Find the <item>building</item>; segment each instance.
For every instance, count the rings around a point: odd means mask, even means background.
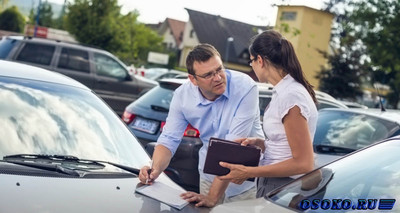
[[[183,34],[185,27],[186,22],[181,21],[169,18],[165,18],[167,19],[161,24],[158,31],[159,33],[163,38],[163,43],[165,44],[166,48],[175,50],[179,49],[179,47],[183,39]]]
[[[311,84],[318,88],[319,83],[315,76],[323,66],[327,66],[327,59],[323,57],[320,51],[328,53],[331,31],[332,22],[334,15],[328,12],[318,10],[304,6],[282,6],[278,6],[278,16],[276,20],[275,29],[285,36],[293,45],[304,72],[307,78]]]
[[[216,48],[220,53],[226,68],[232,69],[244,72],[255,78],[254,73],[247,63],[250,57],[248,52],[248,48],[251,38],[269,27],[264,26],[256,26],[224,18],[218,15],[213,15],[185,8],[187,9],[189,16],[189,21],[186,23],[183,35],[183,39],[180,48],[181,51],[179,63],[179,67],[185,67],[185,60],[190,50],[196,45],[200,43],[208,43],[216,47]]]

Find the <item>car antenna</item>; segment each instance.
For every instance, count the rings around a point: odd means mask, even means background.
[[[386,111],[386,110],[383,104],[382,97],[381,97],[379,89],[377,85],[375,83],[374,86],[376,90],[379,97],[379,100],[380,108],[382,112]]]

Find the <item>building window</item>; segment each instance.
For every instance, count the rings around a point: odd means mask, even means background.
[[[297,12],[291,12],[285,11],[283,12],[282,13],[281,20],[293,21],[296,20]]]
[[[194,32],[193,28],[190,32],[190,38],[193,38],[194,36]]]

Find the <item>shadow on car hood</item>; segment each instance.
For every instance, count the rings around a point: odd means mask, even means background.
[[[0,180],[1,184],[0,191],[0,212],[17,212],[21,213],[28,212],[56,212],[60,213],[65,212],[131,212],[176,212],[179,211],[175,209],[148,197],[135,193],[135,189],[139,182],[139,178],[96,178],[92,179],[78,178],[62,178],[31,176],[0,174]],[[196,208],[193,204],[189,204],[179,212],[209,212],[209,208]],[[164,179],[167,183],[171,186],[169,179]]]

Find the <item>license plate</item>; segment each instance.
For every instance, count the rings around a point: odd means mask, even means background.
[[[135,129],[152,134],[153,134],[157,131],[159,124],[159,122],[142,118],[140,117],[136,117],[132,125],[130,126],[134,129]]]

